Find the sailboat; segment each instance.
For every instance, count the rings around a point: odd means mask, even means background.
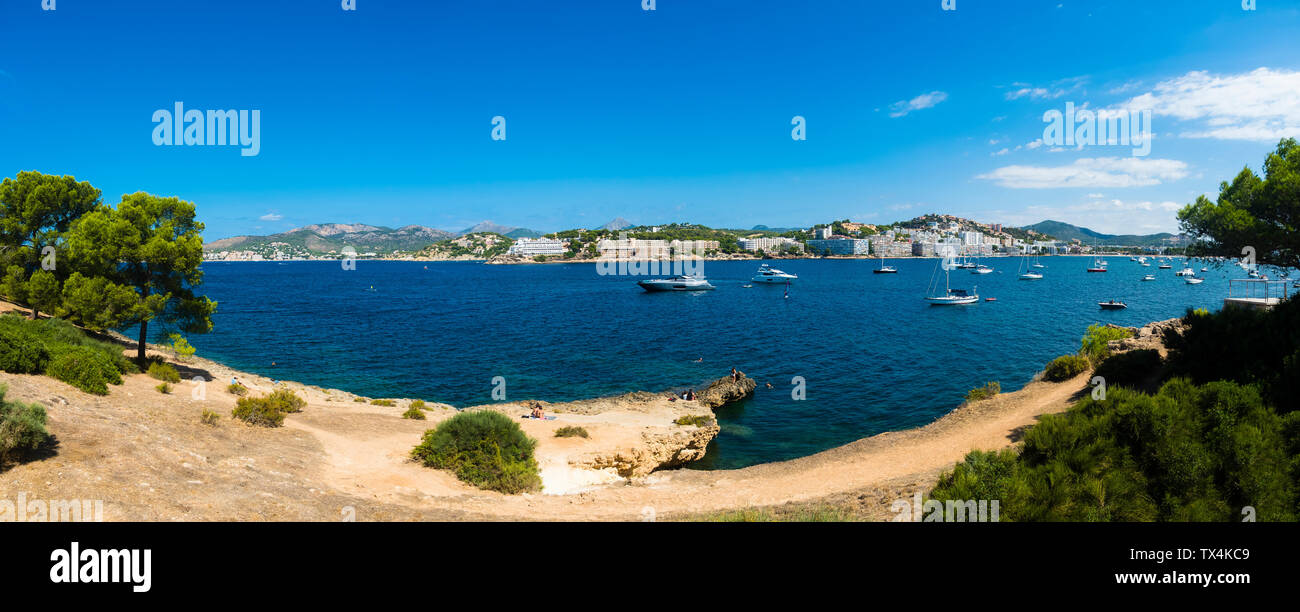
[[[1026,268],[1019,276],[1019,280],[1039,280],[1043,278],[1043,274],[1035,270]],[[1029,261],[1027,257],[1022,260],[1022,265]]]
[[[881,266],[879,269],[873,270],[873,273],[878,274],[884,274],[897,273],[897,269],[891,266],[886,266],[883,254],[880,258],[881,260]]]
[[[932,305],[965,305],[979,302],[979,297],[977,293],[977,287],[971,293],[961,289],[952,289],[949,285],[950,270],[959,264],[950,263],[950,258],[945,257],[940,264],[945,273],[945,291],[943,295],[937,296],[927,296],[925,299]]]

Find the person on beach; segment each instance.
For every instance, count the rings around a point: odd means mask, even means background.
[[[535,419],[544,419],[544,414],[542,410],[539,405],[534,405],[531,412],[531,417]]]
[[[740,378],[740,374],[735,367],[731,367],[731,377],[734,382],[738,382]]]

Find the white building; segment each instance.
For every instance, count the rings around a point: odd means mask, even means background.
[[[965,231],[961,233],[962,243],[967,246],[974,246],[983,244],[984,235],[980,232],[974,231]]]
[[[557,239],[545,238],[535,238],[518,238],[508,249],[508,254],[513,255],[529,256],[544,255],[563,255],[567,250],[563,242]]]
[[[786,237],[765,237],[761,238],[755,238],[741,239],[738,241],[741,248],[749,251],[773,253],[777,253],[786,248],[791,247],[802,251],[803,245],[797,241]]]

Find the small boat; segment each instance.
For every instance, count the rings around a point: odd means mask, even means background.
[[[988,274],[993,272],[993,268],[980,264],[975,267],[971,272],[973,274]]]
[[[1107,270],[1107,263],[1104,259],[1100,258],[1095,258],[1094,263],[1092,267],[1087,268],[1087,272],[1091,273],[1106,272]]]
[[[924,298],[932,305],[962,305],[978,303],[979,299],[977,289],[969,293],[962,289],[953,289],[949,287],[950,273],[950,266],[946,263],[947,259],[939,266],[944,268],[945,276],[945,290],[944,294],[935,296],[928,296]]]
[[[1151,274],[1147,274],[1143,276],[1142,281],[1155,281],[1156,279],[1155,275]]]
[[[764,283],[787,283],[792,280],[797,279],[797,275],[787,273],[778,269],[771,267],[767,263],[760,265],[760,268],[751,279],[753,282]]]
[[[884,257],[881,257],[881,268],[873,270],[873,273],[878,274],[894,274],[898,272],[896,268],[892,266],[886,266]]]
[[[701,291],[714,290],[713,286],[702,277],[694,276],[675,276],[670,278],[650,279],[640,281],[636,284],[648,292],[679,291]]]
[[[1043,274],[1033,271],[1029,271],[1019,275],[1019,280],[1039,280],[1043,278]]]
[[[1141,266],[1146,267],[1150,267],[1151,264],[1150,263],[1145,261],[1141,261],[1140,264]]]
[[[1178,276],[1194,276],[1195,272],[1192,268],[1186,267],[1181,270],[1175,273]]]
[[[1203,283],[1205,279],[1190,276],[1185,277],[1185,282],[1191,285]]]
[[[996,301],[996,298],[992,297],[985,298],[984,302],[992,302]]]
[[[751,288],[754,286],[751,284],[746,284],[741,286],[743,287],[741,288]]]
[[[1203,267],[1199,270],[1202,272],[1207,272],[1208,270],[1208,268],[1207,267]]]
[[[1102,273],[1107,272],[1107,268],[1104,266],[1095,266],[1087,268],[1087,272],[1092,273]]]
[[[1099,302],[1098,304],[1102,310],[1119,310],[1126,309],[1127,305],[1123,302],[1113,300],[1105,302]]]
[[[1172,264],[1165,262],[1163,262],[1158,265],[1158,269],[1172,269]]]

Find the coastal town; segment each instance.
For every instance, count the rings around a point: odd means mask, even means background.
[[[793,258],[811,257],[880,258],[936,257],[946,253],[969,257],[1111,253],[1118,254],[1171,254],[1187,243],[1185,237],[1177,235],[1141,236],[1131,244],[1105,244],[1076,237],[1063,239],[1029,227],[1019,228],[997,223],[982,223],[951,215],[931,214],[887,225],[838,220],[805,228],[773,229],[757,226],[751,230],[716,229],[690,223],[617,227],[612,223],[598,229],[574,229],[537,236],[513,237],[496,232],[471,232],[435,242],[417,250],[375,247],[374,235],[382,235],[386,228],[366,226],[369,243],[330,245],[328,249],[317,246],[324,241],[302,240],[301,234],[315,235],[312,229],[304,228],[290,231],[254,245],[205,245],[205,261],[268,261],[362,259],[429,261],[452,260],[479,260],[497,264],[589,261],[608,258],[658,260],[688,257],[711,259]]]

